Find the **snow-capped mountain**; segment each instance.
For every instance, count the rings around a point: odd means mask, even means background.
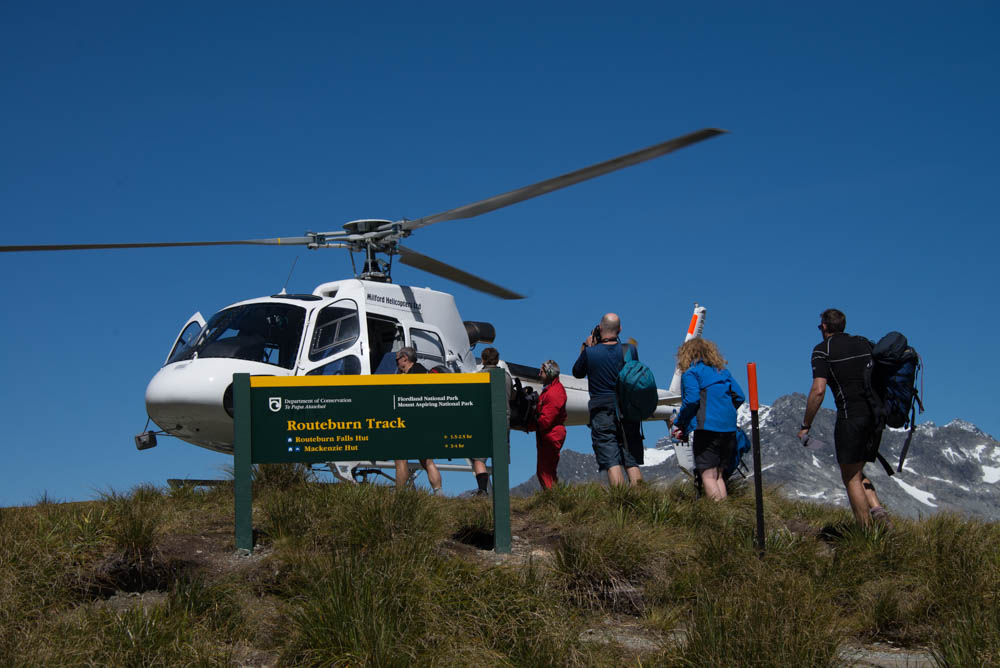
[[[866,470],[885,506],[895,514],[912,517],[947,511],[971,515],[995,521],[1000,519],[1000,442],[964,420],[954,420],[943,426],[928,422],[918,424],[902,472],[889,477],[877,462],[867,466]],[[758,414],[761,432],[762,477],[766,485],[779,485],[789,497],[847,506],[847,502],[833,450],[834,412],[823,408],[814,420],[810,447],[803,447],[796,437],[805,409],[805,396],[800,393],[780,397],[772,406],[761,406]],[[669,480],[681,475],[674,460],[672,447],[666,438],[648,449],[643,474],[649,480]],[[565,450],[560,461],[559,478],[568,482],[606,479],[597,473],[593,456]],[[881,451],[895,470],[908,429],[887,429],[883,435]],[[512,490],[516,494],[527,494],[538,488],[537,481],[532,479]],[[745,404],[739,411],[739,425],[750,432],[750,413]],[[744,461],[752,469],[750,455]]]

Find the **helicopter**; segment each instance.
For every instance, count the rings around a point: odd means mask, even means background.
[[[155,447],[157,435],[169,435],[205,449],[233,454],[233,374],[282,376],[396,373],[395,353],[406,345],[416,349],[418,361],[430,370],[444,372],[474,372],[479,366],[473,350],[478,343],[493,343],[496,333],[492,323],[462,320],[453,295],[433,289],[400,285],[391,281],[392,260],[502,299],[523,299],[523,295],[411,249],[399,243],[419,229],[440,222],[468,219],[653,159],[726,132],[716,128],[705,128],[655,145],[514,190],[422,218],[397,220],[363,219],[347,222],[341,230],[275,238],[215,241],[0,246],[0,252],[18,252],[239,245],[298,245],[309,249],[336,248],[349,250],[355,277],[319,284],[310,294],[281,293],[242,301],[225,307],[207,319],[197,312],[184,323],[161,367],[147,385],[145,400],[148,416],[162,431],[145,431],[134,438],[139,450]],[[567,392],[567,426],[588,424],[588,381],[563,374],[560,378]],[[537,367],[503,362],[521,397],[541,389]],[[650,420],[666,420],[679,400],[679,378],[676,373],[669,390],[660,389],[658,405]],[[337,478],[357,480],[362,462],[340,462],[329,466]],[[687,337],[699,335],[704,324],[705,308],[696,306]],[[442,470],[469,470],[466,465],[444,466]],[[528,429],[515,417],[511,428]],[[374,462],[374,467],[391,466],[390,462]],[[354,256],[361,255],[360,271]]]

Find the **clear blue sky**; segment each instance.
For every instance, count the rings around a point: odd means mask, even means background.
[[[877,337],[894,328],[907,334],[926,360],[926,418],[939,423],[962,417],[997,435],[996,279],[1000,94],[997,28],[1000,11],[995,3],[794,3],[686,5],[576,2],[563,4],[386,3],[341,9],[344,3],[5,4],[0,13],[0,244],[205,240],[299,235],[361,217],[418,218],[708,126],[726,127],[733,133],[643,165],[466,222],[445,222],[417,232],[407,245],[530,295],[524,302],[502,302],[400,266],[395,280],[454,292],[464,318],[494,322],[503,358],[533,365],[551,357],[569,368],[581,340],[605,310],[617,311],[664,386],[694,301],[709,307],[706,336],[715,339],[741,381],[748,361],[758,362],[762,402],[810,386],[809,358],[820,310],[833,305],[847,312],[849,331]],[[0,505],[31,503],[43,493],[68,501],[171,477],[214,477],[230,459],[169,438],[152,451],[136,452],[131,438],[145,426],[144,389],[188,315],[278,291],[299,255],[289,291],[309,292],[318,283],[350,275],[344,251],[236,247],[34,254],[0,256],[5,371],[0,396]],[[534,472],[534,439],[520,435],[513,442],[515,484]],[[573,428],[568,447],[589,451],[587,428]],[[659,424],[646,431],[652,441],[666,433]]]

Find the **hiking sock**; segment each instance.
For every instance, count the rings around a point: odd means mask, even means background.
[[[873,520],[874,521],[880,524],[887,529],[893,529],[893,524],[887,511],[883,507],[879,506],[870,509],[870,515]]]
[[[489,477],[488,473],[484,472],[475,475],[479,491],[484,492],[488,492]]]

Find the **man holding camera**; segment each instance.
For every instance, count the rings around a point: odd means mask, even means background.
[[[643,462],[643,448],[642,437],[639,423],[619,419],[616,403],[617,376],[624,365],[624,350],[619,338],[621,326],[619,317],[613,313],[606,313],[600,323],[582,344],[580,354],[572,369],[574,378],[588,378],[590,423],[594,451],[600,471],[607,471],[609,485],[617,486],[626,484],[626,476],[629,483],[634,485],[642,481],[640,466]],[[636,360],[638,355],[634,349]]]

